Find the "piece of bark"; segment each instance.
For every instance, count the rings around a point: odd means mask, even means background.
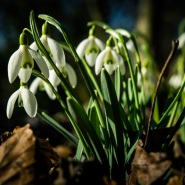
[[[29,124],[27,124],[23,127],[18,127],[13,130],[13,132],[8,132],[4,133],[1,137],[0,154],[0,185],[27,185],[38,184],[42,182],[47,182],[44,184],[49,184],[49,170],[57,164],[57,155],[52,147],[51,148],[47,141],[43,140],[36,137],[31,129]]]

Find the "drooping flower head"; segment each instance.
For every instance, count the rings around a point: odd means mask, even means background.
[[[89,66],[93,67],[95,64],[96,59],[97,57],[101,50],[102,51],[105,47],[105,45],[101,40],[94,36],[94,31],[95,27],[94,26],[90,29],[88,38],[82,41],[77,47],[77,52],[80,58],[83,58],[85,55],[85,58]]]
[[[115,69],[119,66],[120,66],[120,70],[121,74],[124,74],[125,72],[125,68],[123,60],[121,56],[112,48],[110,43],[112,38],[110,37],[107,42],[106,44],[106,48],[99,54],[96,60],[95,67],[95,73],[98,75],[103,67],[105,68],[107,72],[111,75]]]
[[[49,77],[49,73],[48,68],[45,62],[39,53],[38,53],[30,48],[29,49],[27,36],[25,32],[21,33],[19,41],[20,44],[19,49],[12,54],[9,60],[8,67],[8,74],[9,82],[11,83],[15,80],[18,75],[19,77],[23,83],[26,83],[30,78],[34,64],[34,60],[35,60],[41,71],[47,79]]]
[[[38,108],[37,101],[34,95],[28,88],[27,84],[21,82],[20,88],[11,95],[8,101],[7,106],[7,117],[10,118],[12,116],[16,100],[18,99],[18,104],[20,107],[24,107],[25,110],[30,117],[35,117],[37,112],[37,106]]]
[[[46,91],[46,92],[50,99],[54,100],[55,98],[56,100],[56,97],[54,93],[53,94],[52,90],[45,81],[38,77],[36,78],[35,78],[31,84],[29,90],[30,88],[30,90],[33,94],[37,94],[36,93],[38,89],[42,91]],[[57,92],[57,88],[55,85],[54,87],[56,90]]]
[[[42,35],[40,39],[42,43],[48,52],[54,63],[59,65],[61,66],[65,66],[65,55],[63,50],[59,43],[50,37],[49,30],[49,26],[47,22],[45,22],[42,27]],[[34,41],[30,46],[33,50],[37,51],[39,49]],[[49,62],[46,58],[47,57],[43,56],[44,60],[45,60],[47,65],[50,70],[53,69]]]

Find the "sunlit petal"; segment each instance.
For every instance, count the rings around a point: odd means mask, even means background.
[[[34,79],[29,88],[32,93],[35,94],[36,94],[39,87],[42,82],[42,81],[43,80],[38,77]]]
[[[122,57],[120,56],[122,55],[118,55],[119,57],[119,62],[120,72],[123,76],[124,75],[126,71],[125,70],[125,65]]]
[[[104,62],[104,58],[107,51],[107,48],[101,52],[98,56],[95,63],[95,72],[97,76],[100,72],[103,66]]]
[[[7,113],[7,117],[10,119],[13,113],[15,102],[16,101],[18,96],[19,96],[20,92],[20,89],[19,89],[13,93],[10,97],[7,104],[7,108],[6,113]]]
[[[9,82],[12,83],[16,78],[19,72],[19,70],[21,65],[22,57],[22,53],[20,48],[12,54],[9,60],[8,65],[8,74]]]
[[[56,97],[55,95],[49,86],[44,82],[44,84],[45,90],[49,97],[49,98],[53,100],[57,98]],[[57,87],[54,87],[56,91],[57,91]]]
[[[28,81],[30,78],[32,72],[32,68],[26,67],[28,68],[20,68],[18,75],[22,82],[24,83],[28,82]]]
[[[178,48],[182,48],[184,46],[185,42],[185,33],[183,33],[183,35],[182,33],[178,39],[179,40],[179,44]]]
[[[105,50],[105,44],[99,39],[95,37],[94,39],[96,44],[97,44],[98,48],[100,48],[101,52],[104,48]]]
[[[48,37],[47,38],[48,45],[51,51],[52,55],[53,58],[55,62],[59,64],[61,66],[65,66],[65,57],[64,52],[62,48],[59,43],[55,41],[55,40]]]
[[[84,56],[85,52],[86,49],[89,42],[90,42],[89,38],[88,38],[84,40],[78,45],[76,50],[80,58],[82,58]]]
[[[91,54],[87,54],[85,55],[86,59],[87,62],[89,66],[93,67],[95,65],[96,59],[98,54],[96,53],[89,53]]]
[[[120,56],[117,52],[112,49],[111,52],[112,55],[114,59],[116,65],[118,65],[120,60],[120,57],[118,56]]]
[[[45,61],[41,55],[37,52],[31,49],[29,49],[29,51],[32,56],[36,62],[42,72],[46,78],[49,78],[49,70],[45,62]]]
[[[35,117],[37,112],[37,101],[34,95],[31,91],[24,87],[21,87],[21,95],[23,102],[23,106],[25,110],[30,117]]]
[[[70,65],[66,63],[66,69],[69,81],[72,87],[75,88],[77,84],[77,77],[75,72],[71,65]]]
[[[104,64],[104,66],[107,72],[111,75],[112,74],[116,67],[116,65],[114,64]]]
[[[32,50],[37,51],[38,49],[36,42],[34,42],[29,46]]]
[[[58,86],[60,84],[60,80],[58,76],[56,74],[54,70],[50,70],[49,73],[49,80],[53,86]]]

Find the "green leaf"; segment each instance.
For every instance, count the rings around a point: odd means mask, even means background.
[[[125,161],[125,163],[128,163],[131,158],[132,155],[135,150],[137,144],[140,137],[141,137],[142,133],[144,127],[141,127],[138,133],[135,138],[133,143],[130,149],[127,154]]]
[[[181,113],[179,118],[176,123],[175,126],[171,127],[173,128],[167,137],[165,142],[162,146],[162,150],[165,150],[167,148],[175,134],[180,127],[184,120],[185,116],[185,107],[184,107]]]
[[[83,148],[84,150],[83,145],[81,140],[79,140],[77,148],[75,157],[77,161],[81,161],[83,156]]]
[[[120,166],[124,159],[124,151],[123,132],[123,125],[120,113],[119,104],[114,86],[110,76],[105,69],[102,69],[101,74],[101,84],[102,92],[104,100],[105,111],[107,119],[108,128],[108,130],[110,125],[111,131],[109,129],[110,138],[112,141],[113,143],[115,139],[115,143],[113,146],[116,151],[117,158],[119,162]]]
[[[100,135],[100,126],[101,126],[98,116],[95,105],[93,104],[90,109],[89,118],[90,122],[92,125],[92,126],[99,137]]]
[[[121,89],[121,79],[120,70],[119,66],[118,66],[115,71],[115,88],[117,96],[118,102],[120,100],[120,96],[121,92],[120,93]]]
[[[76,121],[83,136],[90,149],[93,154],[102,164],[106,164],[107,160],[103,147],[99,138],[97,134],[93,128],[84,109],[81,105],[81,104],[71,97],[68,97],[67,100],[68,107],[73,117]]]
[[[78,139],[66,129],[51,117],[47,114],[44,112],[40,110],[38,110],[38,116],[51,126],[56,130],[70,141],[77,147],[78,143]]]

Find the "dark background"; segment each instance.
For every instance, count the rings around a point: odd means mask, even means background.
[[[37,18],[38,15],[43,13],[52,16],[64,25],[76,47],[79,42],[87,37],[88,31],[87,22],[94,20],[103,21],[108,24],[113,28],[119,28],[121,27],[130,31],[136,30],[142,32],[148,38],[150,47],[154,58],[160,69],[163,65],[168,55],[171,48],[171,43],[172,39],[178,36],[178,25],[185,15],[185,1],[179,0],[165,0],[161,1],[151,0],[74,0],[65,1],[67,0],[0,0],[0,83],[0,134],[7,130],[11,131],[17,125],[23,125],[29,122],[36,133],[36,134],[51,138],[51,143],[59,139],[58,134],[49,126],[43,122],[39,122],[39,118],[29,119],[24,110],[16,105],[13,115],[11,119],[7,119],[6,114],[6,107],[8,99],[13,92],[19,88],[19,80],[17,79],[13,84],[9,84],[7,74],[7,67],[8,61],[12,53],[19,48],[18,40],[23,28],[29,28],[29,14],[31,10],[34,10],[36,20],[40,26],[43,22]],[[57,101],[51,101],[43,92],[38,99],[39,107],[46,109],[48,113],[56,118],[61,109]],[[61,35],[53,28],[52,37],[58,39],[62,39]],[[61,122],[64,122],[65,117],[63,115],[58,118]],[[77,89],[81,89],[79,84]],[[69,123],[65,124],[69,127]],[[80,94],[84,94],[81,91]]]

